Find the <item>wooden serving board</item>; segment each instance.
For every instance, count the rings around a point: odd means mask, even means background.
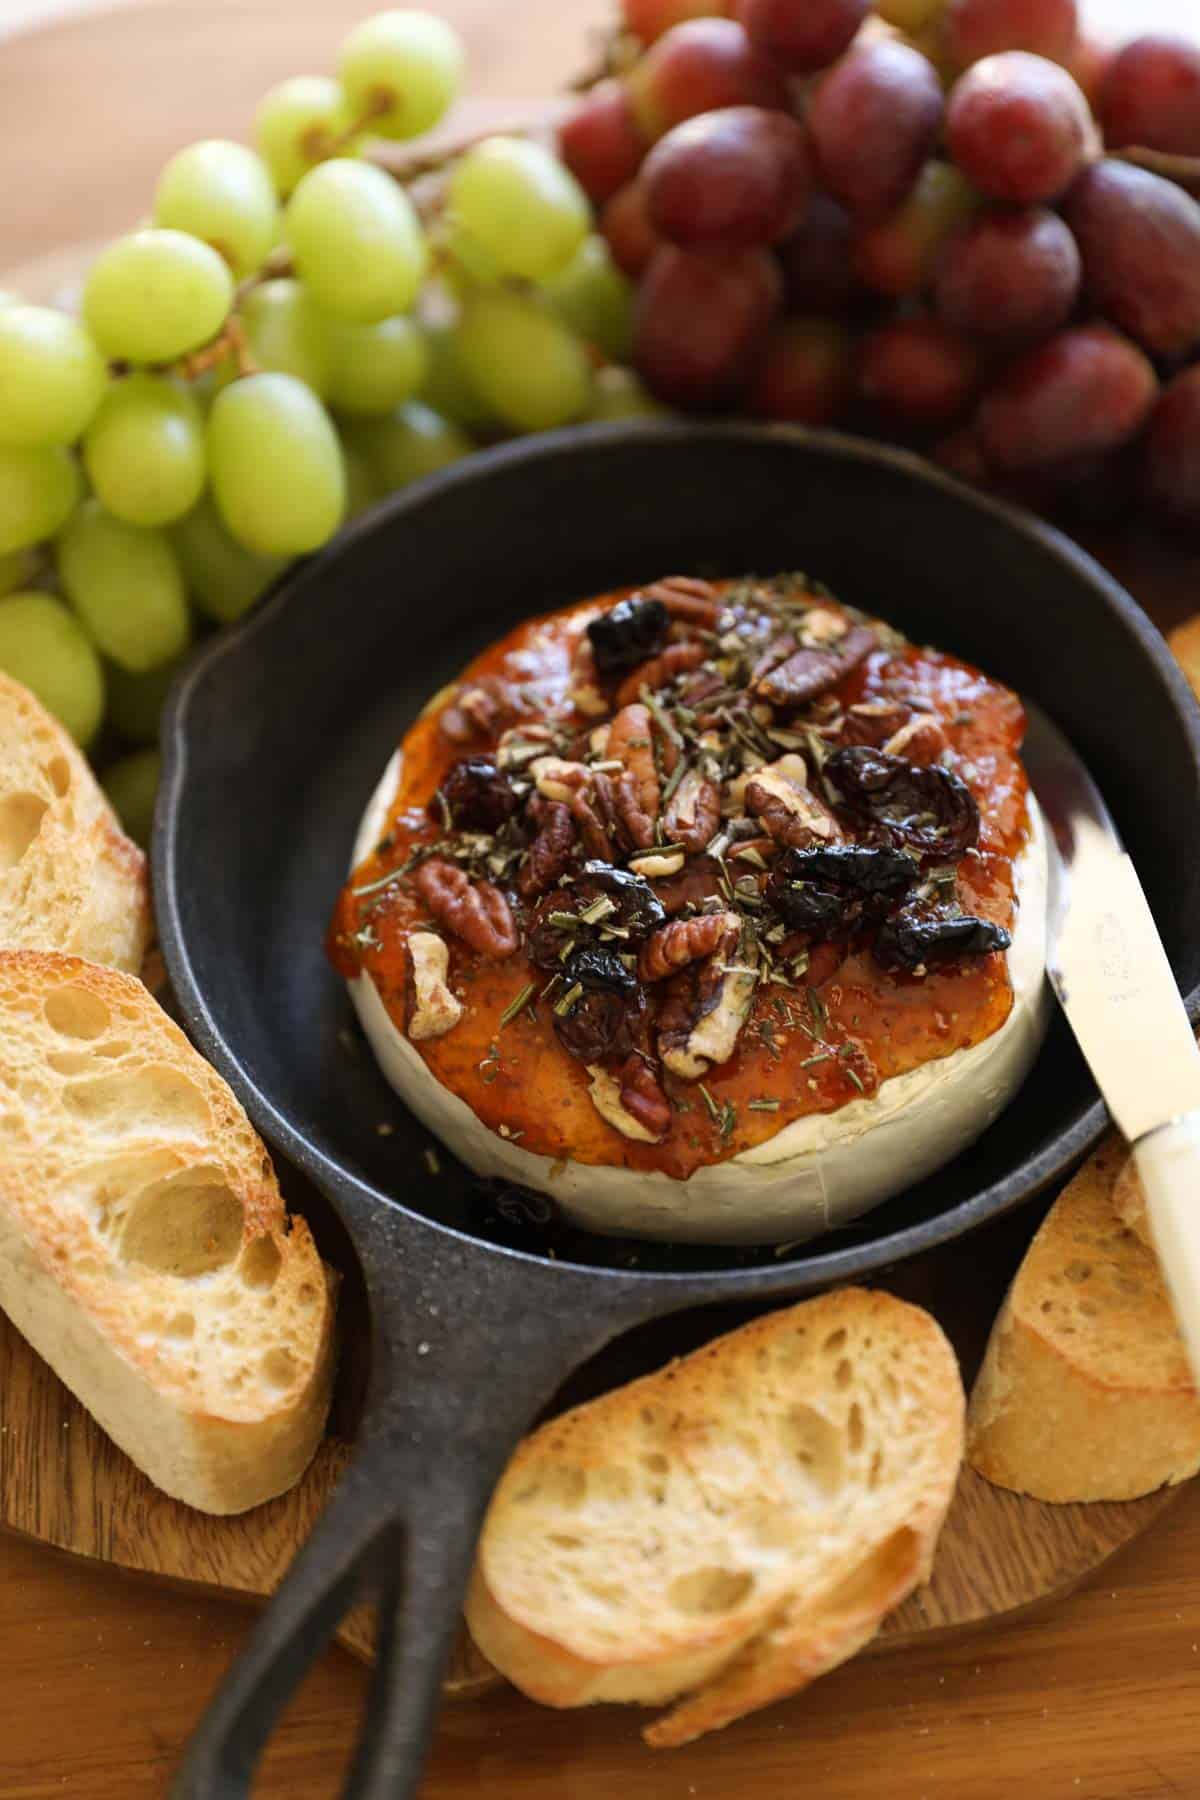
[[[287,1495],[239,1517],[215,1519],[162,1495],[113,1445],[8,1321],[0,1315],[0,1525],[63,1550],[163,1581],[260,1601],[272,1592],[321,1511],[351,1454],[349,1444],[327,1438],[303,1481]],[[1153,1522],[1174,1498],[1170,1489],[1131,1503],[1050,1507],[1001,1490],[965,1470],[939,1546],[932,1582],[888,1619],[876,1647],[888,1649],[1015,1614],[1069,1592]],[[463,1635],[447,1683],[447,1693],[461,1697],[483,1690],[496,1678]],[[369,1660],[373,1646],[373,1618],[362,1607],[347,1615],[337,1636],[354,1654]]]

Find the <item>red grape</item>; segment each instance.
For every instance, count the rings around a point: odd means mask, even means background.
[[[730,9],[724,0],[622,0],[622,11],[626,28],[644,44],[650,44],[675,26],[693,18],[726,15]]]
[[[656,41],[626,77],[634,118],[646,137],[656,139],[686,119],[713,110],[744,104],[789,110],[789,97],[784,77],[754,49],[741,26],[731,19],[708,17],[677,25]]]
[[[1163,390],[1157,402],[1142,444],[1144,491],[1152,506],[1170,521],[1200,528],[1200,364],[1180,372]]]
[[[734,107],[704,114],[673,129],[651,150],[642,176],[649,219],[659,234],[686,248],[724,250],[766,245],[785,235],[798,221],[812,188],[804,127],[785,114],[754,107]]]
[[[848,304],[859,290],[852,263],[852,223],[844,208],[820,189],[813,192],[796,227],[776,249],[783,270],[788,306],[795,310],[836,311]]]
[[[973,183],[991,197],[1018,204],[1034,204],[1062,193],[1084,164],[1094,142],[1094,129],[1086,100],[1074,79],[1059,65],[1019,50],[988,57],[972,66],[953,87],[947,106],[947,143],[954,160]]]
[[[1072,234],[1058,215],[1040,207],[1016,212],[994,212],[975,219],[949,238],[938,261],[934,290],[935,306],[942,320],[961,332],[1010,343],[1050,334],[1066,323],[1075,305],[1081,282],[1081,257]]]
[[[875,291],[898,297],[919,292],[927,283],[938,251],[949,235],[977,209],[980,199],[960,172],[950,163],[931,161],[925,166],[910,193],[892,215],[860,233],[855,243],[854,266],[861,280]]]
[[[895,320],[869,333],[862,346],[857,385],[861,396],[889,421],[920,427],[946,426],[963,415],[977,391],[980,369],[978,354],[971,344],[934,318],[919,316]]]
[[[731,397],[741,383],[763,343],[781,297],[782,284],[777,266],[768,251],[756,250],[725,256],[698,256],[667,245],[656,253],[640,287],[635,310],[634,365],[653,392],[660,398],[688,408],[704,408]]]
[[[1130,440],[1143,424],[1153,404],[1158,383],[1151,363],[1137,346],[1106,325],[1094,324],[1065,330],[1011,364],[981,403],[977,423],[980,441],[990,466],[1002,471],[1037,469],[1107,452]]]
[[[578,101],[558,130],[558,153],[594,203],[599,206],[638,174],[647,146],[635,122],[624,85],[613,78],[600,83]]]
[[[1099,310],[1151,352],[1160,355],[1187,353],[1200,344],[1200,204],[1176,185],[1152,173],[1109,158],[1093,165],[1081,176],[1066,198],[1063,212],[1081,248],[1086,293]]]
[[[620,188],[605,205],[600,215],[600,229],[618,266],[631,278],[638,279],[649,263],[662,242],[649,219],[644,188],[639,180]]]
[[[1059,60],[1076,81],[1088,102],[1093,114],[1098,114],[1101,91],[1114,55],[1111,43],[1085,31],[1079,34],[1070,52]]]
[[[1019,50],[1058,60],[1067,57],[1074,43],[1078,27],[1076,0],[949,0],[944,19],[944,43],[951,61],[962,69],[996,53]]]
[[[794,74],[812,73],[829,65],[848,47],[870,9],[870,0],[737,0],[735,14],[756,47],[776,65]]]
[[[1107,144],[1119,148],[1135,146],[1200,157],[1200,45],[1176,36],[1153,34],[1134,39],[1117,53],[1107,69],[1100,96],[1099,115]]]
[[[782,320],[772,327],[749,386],[745,404],[748,411],[755,415],[818,426],[834,422],[845,409],[852,394],[853,342],[847,327],[836,319],[797,316]]]
[[[893,40],[881,40],[852,49],[821,81],[811,99],[807,122],[823,179],[833,195],[863,222],[884,217],[899,205],[913,185],[936,140],[943,115],[942,89],[931,63],[916,51]]]

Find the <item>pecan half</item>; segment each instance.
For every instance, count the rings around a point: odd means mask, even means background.
[[[720,868],[712,858],[701,856],[691,860],[677,877],[659,881],[654,884],[655,892],[667,914],[673,916],[690,907],[698,907],[706,900],[720,893]]]
[[[462,869],[442,858],[433,857],[420,864],[413,875],[413,884],[433,917],[479,954],[498,961],[514,952],[518,943],[518,934],[508,902],[498,888],[489,882],[472,883]]]
[[[780,844],[797,849],[838,841],[842,834],[832,813],[807,785],[807,770],[802,756],[789,754],[758,771],[745,784],[744,801],[747,811],[756,817],[770,837]]]
[[[617,1073],[620,1103],[624,1110],[657,1140],[665,1137],[672,1123],[671,1107],[654,1067],[644,1056],[634,1052],[628,1056]]]
[[[799,649],[758,681],[754,691],[777,706],[795,707],[810,701],[836,685],[877,647],[878,641],[875,632],[867,627],[854,627],[836,642],[825,647]]]
[[[653,725],[650,712],[644,704],[630,704],[620,710],[611,723],[607,748],[607,759],[622,762],[625,772],[617,782],[618,812],[622,823],[630,830],[633,843],[641,848],[652,841],[660,804],[660,787],[654,752]],[[643,835],[648,825],[649,836]]]
[[[617,690],[616,703],[618,708],[636,702],[644,688],[652,692],[666,686],[680,675],[698,668],[706,659],[709,653],[706,645],[694,640],[670,644],[659,654],[642,663],[627,675]]]
[[[665,979],[688,965],[708,958],[720,949],[727,949],[736,943],[741,930],[736,914],[724,912],[704,914],[688,919],[674,919],[654,932],[640,951],[638,972],[643,981],[650,982]]]
[[[664,817],[664,831],[667,843],[681,843],[689,853],[699,853],[710,842],[720,826],[720,794],[716,785],[695,769],[691,769],[683,777],[667,805]]]
[[[522,896],[527,899],[535,898],[553,886],[565,872],[575,845],[576,835],[569,804],[537,797],[528,810],[528,815],[538,828],[529,850],[528,858],[518,877],[517,886]]]
[[[509,684],[500,677],[484,675],[461,689],[453,702],[441,715],[439,727],[443,735],[456,744],[494,736],[502,726],[513,722],[523,711],[519,698]]]
[[[883,744],[884,753],[903,757],[906,761],[918,765],[926,765],[936,761],[949,742],[939,721],[933,714],[916,713]]]
[[[711,583],[700,579],[683,576],[670,576],[662,579],[643,591],[645,598],[662,602],[672,618],[710,629],[715,626],[720,615],[720,605],[715,589]]]
[[[858,744],[880,748],[912,719],[911,707],[896,699],[880,698],[852,704],[842,719],[840,737],[847,744]]]
[[[796,651],[797,646],[794,634],[789,631],[771,641],[755,663],[751,672],[751,683],[758,683]]]

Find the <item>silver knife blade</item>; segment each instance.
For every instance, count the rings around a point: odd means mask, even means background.
[[[1022,758],[1056,847],[1048,919],[1047,973],[1102,1094],[1122,1134],[1130,1141],[1200,1106],[1200,1053],[1144,891],[1097,787],[1068,741],[1039,708],[1027,703],[1030,724]]]

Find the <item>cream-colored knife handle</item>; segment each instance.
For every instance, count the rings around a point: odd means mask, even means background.
[[[1135,1143],[1132,1149],[1145,1195],[1150,1226],[1197,1385],[1200,1390],[1200,1111],[1194,1111],[1149,1133]]]

